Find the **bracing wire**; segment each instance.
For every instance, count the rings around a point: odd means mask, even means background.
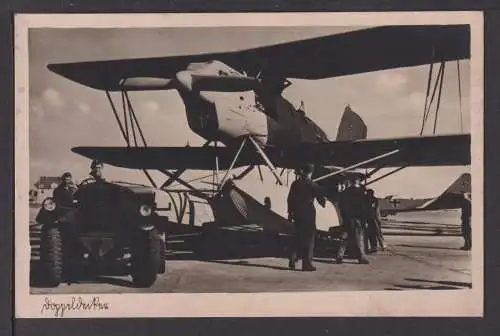
[[[441,99],[442,95],[442,91],[444,75],[445,65],[446,64],[443,60],[442,65],[442,75],[440,79],[438,97],[437,104],[435,113],[435,117],[433,130],[433,134],[437,133],[436,132],[438,117]]]
[[[431,63],[429,69],[428,81],[427,86],[426,97],[424,106],[424,110],[422,120],[422,124],[420,134],[422,136],[425,124],[428,102],[431,84],[432,80],[433,68],[434,63]]]
[[[460,60],[457,60],[457,68],[458,82],[459,110],[459,114],[460,128],[462,134],[463,132],[463,121],[462,102],[461,83],[460,63]]]
[[[431,107],[434,101],[437,91],[438,95],[438,101],[436,111],[436,119],[437,119],[437,114],[439,109],[440,101],[442,90],[443,78],[444,76],[445,62],[441,62],[440,67],[437,74],[431,96],[430,101],[428,100],[428,96],[426,96],[426,104],[420,132],[420,136],[422,136],[428,119],[431,114]],[[432,75],[430,70],[429,74],[429,78],[427,92],[428,93],[430,92],[431,80]],[[434,131],[435,133],[436,120],[435,119]]]

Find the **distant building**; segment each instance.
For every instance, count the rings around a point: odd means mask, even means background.
[[[60,184],[61,180],[60,176],[55,177],[53,176],[41,176],[38,181],[34,183],[34,188],[29,190],[29,200],[30,204],[40,204],[46,197],[51,197],[55,188]]]

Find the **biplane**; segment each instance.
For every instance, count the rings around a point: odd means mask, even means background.
[[[228,180],[242,178],[256,167],[267,166],[274,176],[277,184],[283,184],[283,174],[307,162],[315,165],[314,179],[331,191],[333,200],[342,179],[359,174],[359,169],[365,169],[362,178],[370,184],[409,166],[453,166],[470,164],[470,134],[416,136],[386,139],[367,139],[367,129],[362,119],[353,110],[346,109],[337,138],[331,140],[320,126],[311,120],[302,106],[298,109],[281,95],[294,79],[318,80],[397,68],[429,65],[429,79],[422,126],[429,119],[432,103],[436,102],[436,121],[438,112],[444,70],[447,62],[470,58],[470,34],[468,25],[431,25],[425,26],[386,26],[360,29],[338,34],[243,50],[180,56],[48,64],[50,70],[68,79],[93,89],[104,91],[108,99],[126,145],[122,147],[74,147],[72,151],[85,157],[97,159],[114,166],[142,170],[155,188],[168,191],[174,181],[186,188],[189,193],[198,197],[207,198],[207,193],[196,188],[181,177],[188,170],[207,170],[216,173],[226,171],[221,180],[216,180],[217,188],[208,198],[214,199]],[[201,147],[155,147],[149,146],[139,124],[129,93],[135,91],[153,91],[176,90],[185,105],[187,122],[191,130],[207,141]],[[150,176],[150,170],[159,171],[166,176],[165,182],[159,186]],[[247,167],[239,176],[229,177],[229,172],[240,167]],[[385,168],[395,168],[390,172],[375,179],[375,174]],[[440,66],[435,83],[431,79],[436,63]],[[111,95],[118,95],[121,104],[116,102]]]
[[[393,215],[397,213],[404,212],[434,211],[439,210],[444,210],[461,209],[464,194],[471,193],[471,175],[468,173],[464,173],[453,182],[446,190],[436,197],[430,198],[414,199],[396,198],[391,195],[379,200],[380,210],[382,216]]]

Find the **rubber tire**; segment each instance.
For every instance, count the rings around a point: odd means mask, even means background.
[[[134,285],[141,288],[146,288],[150,287],[155,283],[162,259],[161,244],[161,240],[157,231],[155,229],[147,232],[140,232],[134,245],[135,245],[132,252],[132,258],[131,273]]]
[[[62,281],[63,265],[63,248],[60,229],[56,228],[50,228],[42,230],[40,245],[40,273],[43,278],[43,282],[48,286],[54,287],[58,287]]]
[[[166,271],[166,246],[165,242],[161,239],[159,239],[161,255],[160,263],[159,267],[158,274],[164,274]]]

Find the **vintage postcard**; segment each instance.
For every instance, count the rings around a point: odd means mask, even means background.
[[[480,12],[376,12],[366,13],[144,14],[21,14],[15,16],[16,109],[15,114],[15,307],[17,317],[69,318],[80,317],[321,316],[483,316],[483,18]]]

